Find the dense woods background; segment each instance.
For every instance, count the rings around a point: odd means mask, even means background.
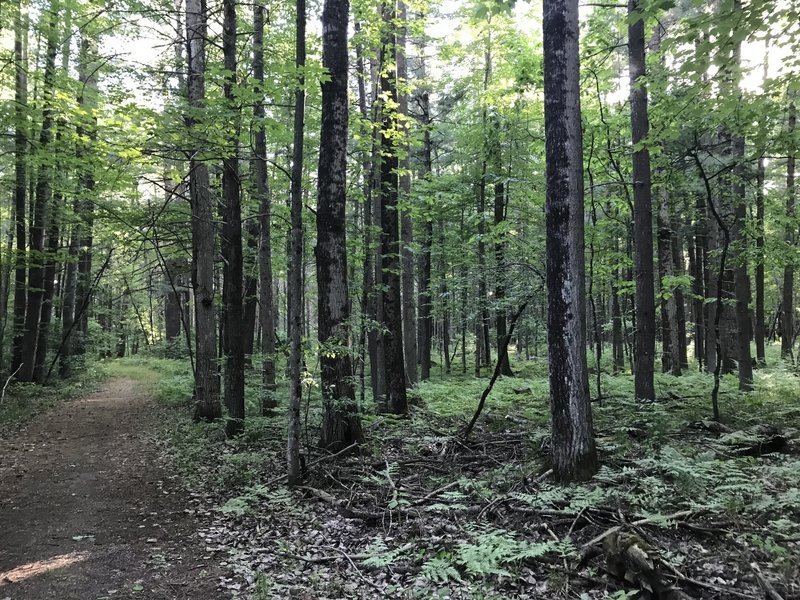
[[[223,418],[227,437],[235,438],[268,418],[285,449],[288,484],[301,484],[319,447],[339,460],[381,440],[374,414],[405,415],[427,409],[461,416],[457,434],[469,443],[473,405],[493,406],[492,387],[529,408],[528,398],[550,399],[550,431],[540,448],[556,481],[588,480],[611,458],[600,427],[593,426],[592,408],[693,398],[701,429],[719,434],[724,426],[794,377],[797,335],[794,272],[798,259],[796,201],[796,101],[800,64],[800,14],[795,3],[758,0],[630,0],[627,6],[613,3],[401,0],[394,2],[169,1],[20,0],[0,4],[2,149],[0,163],[0,373],[11,381],[52,384],[78,376],[99,359],[134,356],[180,360],[181,396],[199,422]],[[756,431],[754,445],[785,434]],[[441,564],[443,581],[460,578]]]

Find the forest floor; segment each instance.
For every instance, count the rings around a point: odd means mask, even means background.
[[[305,484],[291,490],[285,486],[285,411],[258,417],[258,388],[248,388],[248,416],[243,436],[226,441],[220,423],[191,423],[191,376],[184,361],[127,358],[104,367],[113,378],[98,391],[76,401],[58,404],[0,439],[0,600],[78,599],[309,600],[435,599],[464,600],[651,598],[658,600],[800,600],[800,380],[793,367],[777,361],[756,373],[756,393],[738,394],[735,377],[724,378],[720,400],[722,424],[709,420],[711,377],[695,372],[679,378],[659,374],[657,402],[632,401],[631,376],[602,374],[603,400],[594,403],[595,431],[602,469],[590,482],[564,487],[553,482],[548,466],[549,436],[546,369],[542,361],[516,362],[517,377],[500,379],[470,439],[462,435],[486,381],[466,374],[441,375],[415,388],[411,415],[401,418],[364,411],[365,441],[356,455],[332,456],[315,447],[320,415],[317,389],[305,388],[303,410]]]
[[[546,362],[516,361],[516,377],[499,380],[472,435],[464,440],[464,429],[487,382],[467,374],[440,375],[413,389],[414,405],[408,418],[372,414],[368,402],[363,411],[365,441],[357,455],[331,456],[316,447],[320,414],[317,388],[304,388],[302,439],[307,468],[304,485],[289,490],[285,485],[285,410],[259,418],[256,386],[248,390],[248,418],[243,436],[225,441],[220,424],[190,423],[191,379],[183,363],[159,361],[128,363],[127,369],[165,370],[156,395],[177,407],[162,451],[191,491],[190,506],[202,517],[201,538],[224,571],[218,585],[232,597],[250,600],[371,600],[375,598],[472,600],[650,598],[658,600],[800,600],[800,379],[792,366],[774,359],[770,368],[756,371],[756,393],[739,394],[734,375],[723,379],[720,400],[722,424],[710,420],[712,377],[695,371],[681,377],[657,376],[658,401],[633,401],[631,376],[602,374],[603,402],[594,402],[595,432],[602,468],[596,477],[581,485],[562,486],[553,481],[548,467],[549,445]]]
[[[179,482],[157,463],[158,455],[154,439],[164,411],[155,405],[143,384],[128,378],[113,378],[85,397],[62,403],[40,414],[18,429],[10,428],[0,434],[0,597],[4,600],[92,600],[130,598],[153,600],[203,600],[223,597],[216,587],[218,566],[201,552],[195,519],[185,511],[185,496]]]

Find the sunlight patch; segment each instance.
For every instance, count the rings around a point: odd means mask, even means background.
[[[49,571],[69,566],[76,563],[84,561],[89,556],[89,552],[73,552],[61,555],[48,559],[29,563],[4,572],[0,573],[0,586],[10,583],[16,583]]]

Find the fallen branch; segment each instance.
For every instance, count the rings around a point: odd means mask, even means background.
[[[2,389],[2,393],[0,393],[0,405],[4,402],[6,391],[10,383],[14,377],[24,364],[22,362],[14,372],[10,374],[5,383]]]
[[[516,325],[519,318],[529,302],[525,301],[511,318],[509,330],[503,341],[493,374],[488,385],[482,394],[477,408],[463,435],[464,443],[468,440],[469,436],[482,412],[487,398],[500,374],[502,366],[508,354],[508,347]]]
[[[778,593],[772,585],[764,576],[758,564],[753,562],[749,565],[759,585],[766,596],[770,600],[783,600],[782,596]]]
[[[307,465],[308,469],[321,463],[347,453],[352,450],[358,447],[358,441],[349,446],[333,454],[327,455],[313,461]],[[288,478],[288,472],[278,477],[272,479],[266,482],[265,486],[273,485],[282,481]]]
[[[586,548],[594,545],[602,541],[608,536],[619,531],[627,526],[638,526],[652,523],[661,519],[670,520],[675,520],[693,515],[696,511],[692,510],[684,510],[666,516],[656,515],[638,520],[628,524],[624,523],[613,527],[607,530],[603,533],[584,544],[582,548]]]

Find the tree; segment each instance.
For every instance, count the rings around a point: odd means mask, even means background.
[[[402,310],[400,268],[399,211],[398,207],[399,179],[398,139],[399,131],[397,116],[397,96],[396,33],[395,29],[396,11],[394,0],[389,0],[383,4],[381,45],[380,50],[380,88],[381,98],[380,163],[381,267],[383,278],[383,323],[386,330],[384,337],[384,363],[386,406],[389,411],[396,414],[405,414],[408,409],[406,393],[406,378],[404,364]]]
[[[562,481],[589,479],[599,468],[594,443],[586,359],[585,332],[583,162],[580,106],[578,0],[544,0],[543,34],[547,196],[546,203],[549,373],[552,422],[552,463],[555,477]]]
[[[195,368],[194,379],[195,419],[212,420],[221,417],[220,389],[217,362],[217,341],[214,299],[214,236],[213,213],[208,166],[203,159],[202,117],[205,106],[205,73],[206,59],[205,46],[207,29],[206,22],[207,14],[204,0],[186,0],[186,20],[188,75],[187,80],[188,107],[186,121],[192,146],[188,153],[190,169],[189,180],[192,214],[192,285],[194,293],[195,319]]]
[[[345,219],[348,128],[348,64],[347,31],[349,4],[347,0],[326,0],[323,9],[323,65],[330,76],[322,85],[322,114],[318,177],[316,258],[318,289],[318,336],[320,344],[321,389],[323,400],[323,420],[320,446],[326,449],[337,452],[361,440],[361,427],[352,379],[352,365],[349,349],[349,334],[350,308],[348,300],[348,275]]]
[[[235,0],[223,0],[223,51],[226,74],[223,86],[227,112],[231,115],[228,126],[230,145],[223,160],[222,186],[223,196],[222,254],[224,263],[224,291],[225,319],[224,334],[226,338],[225,399],[229,414],[225,432],[230,437],[237,435],[244,430],[245,407],[243,305],[243,261],[238,139],[240,126],[237,102],[235,95],[237,59],[236,52],[236,39],[237,29]]]
[[[275,325],[272,266],[271,201],[267,169],[267,142],[264,122],[265,110],[263,97],[264,73],[264,51],[263,44],[265,7],[258,0],[253,7],[254,32],[253,37],[253,76],[256,82],[255,89],[256,97],[253,108],[255,124],[253,173],[256,195],[259,207],[259,224],[260,234],[258,251],[259,255],[259,323],[261,331],[261,351],[263,355],[262,374],[265,396],[262,402],[262,410],[267,413],[277,406],[275,395],[276,384],[275,361]]]
[[[29,261],[25,324],[20,367],[17,379],[21,381],[33,382],[36,367],[37,345],[39,341],[39,329],[45,292],[45,237],[48,209],[52,212],[51,202],[53,169],[50,163],[51,144],[53,140],[56,55],[58,50],[57,25],[59,14],[59,3],[54,1],[43,18],[48,21],[45,28],[46,44],[45,61],[42,93],[43,99],[42,121],[37,151],[38,169],[30,227],[30,244],[31,256]]]
[[[15,175],[14,204],[16,235],[15,272],[15,286],[13,306],[13,340],[11,374],[17,373],[22,366],[26,305],[26,215],[28,134],[27,117],[27,75],[28,71],[27,44],[28,15],[25,0],[18,0],[14,28],[15,96]]]
[[[287,302],[289,342],[290,346],[289,365],[289,386],[287,464],[289,485],[296,485],[302,478],[300,466],[300,405],[302,397],[301,368],[302,359],[303,291],[303,226],[302,221],[303,201],[302,196],[303,150],[305,107],[305,84],[306,40],[305,36],[306,20],[306,9],[305,0],[296,0],[295,63],[298,78],[295,89],[293,145],[291,175],[290,204],[290,217],[291,227],[289,245],[288,286]]]
[[[652,214],[650,156],[647,148],[649,127],[647,90],[644,81],[646,75],[645,52],[644,17],[638,0],[629,0],[628,11],[628,42],[630,85],[631,125],[633,149],[633,196],[635,264],[635,300],[636,310],[635,357],[634,370],[636,399],[655,400],[654,375],[655,333],[655,297],[654,288]]]

